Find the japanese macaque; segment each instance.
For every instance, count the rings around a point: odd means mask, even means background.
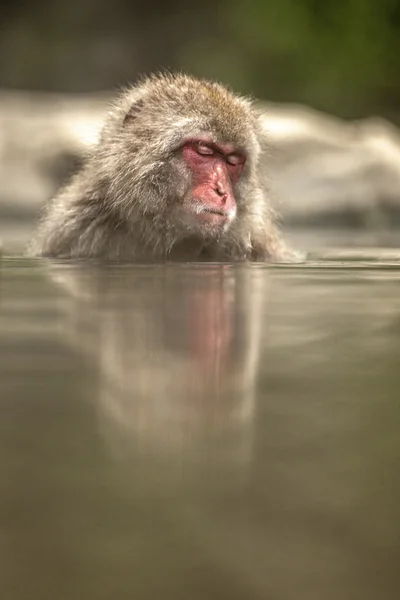
[[[291,260],[293,255],[281,240],[268,196],[261,186],[258,169],[261,148],[258,116],[250,101],[235,95],[219,84],[195,79],[184,75],[164,74],[150,77],[120,95],[104,126],[98,143],[80,171],[48,206],[30,251],[35,255],[69,258],[95,257],[112,260],[264,260],[281,261]]]

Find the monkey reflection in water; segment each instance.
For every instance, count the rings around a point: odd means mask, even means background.
[[[149,77],[120,95],[106,120],[98,143],[80,170],[47,207],[30,250],[32,255],[68,258],[83,258],[94,257],[109,260],[213,260],[294,261],[302,258],[289,250],[281,239],[269,193],[264,187],[259,159],[263,144],[260,117],[250,101],[235,95],[219,84],[182,75],[165,74]]]
[[[99,372],[99,385],[96,391],[101,424],[106,427],[107,435],[114,432],[114,440],[161,450],[177,450],[227,434],[230,440],[227,451],[230,458],[245,459],[251,445],[255,387],[261,331],[261,308],[265,301],[265,273],[240,265],[196,265],[105,268],[79,265],[63,268],[51,266],[60,285],[69,291],[66,303],[66,332],[75,349],[83,351]]]

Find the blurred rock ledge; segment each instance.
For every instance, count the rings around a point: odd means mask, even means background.
[[[346,122],[304,107],[266,103],[259,103],[268,147],[263,157],[268,184],[286,223],[290,225],[345,225],[366,228],[384,225],[400,224],[400,130],[384,120],[377,118],[354,122]],[[95,143],[110,100],[109,93],[80,96],[6,91],[0,91],[0,219],[31,221],[36,218],[41,206],[80,163],[86,150]]]

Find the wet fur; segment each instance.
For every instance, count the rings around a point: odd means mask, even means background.
[[[120,94],[106,119],[98,144],[87,158],[83,167],[47,206],[35,237],[30,247],[30,254],[67,258],[93,257],[111,260],[157,260],[161,259],[208,260],[285,260],[291,256],[278,234],[275,216],[265,191],[261,187],[258,171],[261,147],[258,117],[249,100],[235,95],[217,83],[197,80],[184,75],[163,74],[150,77]],[[179,207],[191,186],[190,175],[178,154],[183,139],[207,133],[217,142],[233,144],[247,153],[247,160],[240,179],[234,190],[237,203],[237,216],[229,228],[217,236],[202,228],[189,227],[180,218]]]

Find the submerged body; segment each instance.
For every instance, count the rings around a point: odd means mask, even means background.
[[[292,256],[280,238],[268,195],[262,188],[259,175],[260,135],[258,117],[250,101],[235,95],[217,83],[197,80],[184,75],[160,75],[151,77],[122,93],[117,100],[106,121],[98,143],[82,168],[48,205],[31,248],[31,254],[67,258],[84,258],[93,257],[114,260],[154,260],[167,259],[196,260],[290,260]]]

